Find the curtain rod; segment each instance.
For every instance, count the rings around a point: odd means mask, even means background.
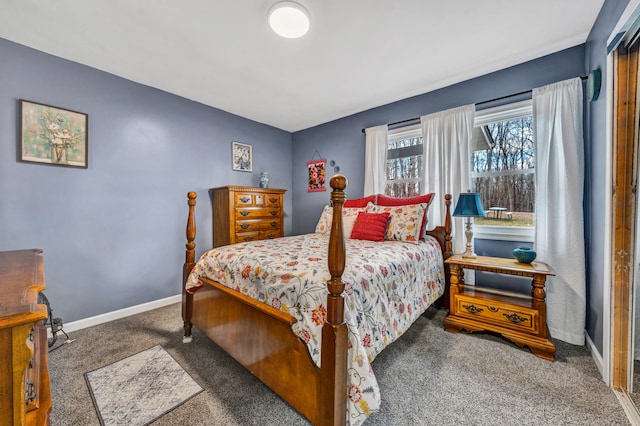
[[[476,106],[501,100],[522,95],[532,92],[532,89],[512,94],[499,97],[492,99],[479,102],[475,103]],[[387,124],[387,126],[392,126],[396,125],[410,122],[420,120],[420,117],[415,117],[413,118],[407,119]],[[581,79],[584,80],[588,79],[588,76],[580,76]],[[362,128],[361,132],[364,133],[366,129]]]

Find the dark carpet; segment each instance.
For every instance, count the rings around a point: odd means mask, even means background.
[[[578,347],[557,341],[557,362],[545,361],[499,337],[483,334],[453,334],[443,331],[443,321],[446,311],[430,308],[400,339],[382,352],[373,363],[382,396],[382,410],[371,415],[364,425],[628,425],[629,421],[612,390],[604,383],[586,347]],[[98,419],[83,374],[160,344],[205,390],[152,423],[159,425],[309,425],[305,419],[197,330],[192,343],[182,344],[181,304],[177,304],[70,333],[75,341],[50,352],[50,364],[53,406],[51,425],[99,425]]]

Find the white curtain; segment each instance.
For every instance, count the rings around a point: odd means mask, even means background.
[[[535,246],[538,253],[538,259],[550,265],[556,275],[547,279],[547,322],[552,337],[577,345],[583,345],[585,341],[586,292],[583,199],[584,171],[583,118],[583,105],[582,84],[579,77],[538,88],[533,90],[533,111],[535,131],[536,169],[536,231]]]
[[[365,160],[364,197],[372,195],[385,193],[386,179],[387,141],[388,129],[387,125],[383,125],[365,129],[366,137]]]
[[[423,187],[426,193],[434,192],[437,200],[441,201],[446,193],[453,195],[451,210],[452,214],[460,193],[471,189],[470,173],[471,161],[469,149],[473,133],[475,109],[473,104],[420,117],[424,144],[424,158]],[[462,218],[453,220],[453,253],[460,253],[464,251],[465,245],[465,238]],[[432,203],[428,211],[429,228],[436,224],[444,224],[445,207],[443,202]]]

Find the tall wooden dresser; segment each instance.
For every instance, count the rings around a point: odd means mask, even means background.
[[[0,252],[0,367],[0,421],[0,425],[48,425],[51,406],[50,383],[49,379],[47,333],[44,323],[48,316],[46,304],[38,304],[38,294],[45,289],[43,258],[39,249]]]
[[[213,223],[213,246],[215,247],[247,241],[270,239],[284,236],[284,212],[283,205],[285,189],[260,188],[241,186],[225,186],[212,189]]]

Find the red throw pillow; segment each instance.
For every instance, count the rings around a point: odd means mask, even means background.
[[[388,221],[390,215],[388,212],[380,213],[373,213],[359,212],[351,234],[351,239],[355,239],[375,241],[384,241]]]
[[[434,193],[431,193],[412,197],[392,197],[381,194],[378,195],[377,202],[376,204],[382,206],[396,206],[417,204],[424,203],[429,204],[434,197]]]
[[[383,194],[378,194],[377,199],[377,205],[384,206],[396,206],[418,204],[423,203],[427,203],[427,209],[435,194],[432,193],[411,197],[390,197]],[[420,231],[420,235],[419,239],[424,239],[426,229],[427,219],[427,211],[425,211],[423,220],[422,225]]]
[[[361,208],[366,207],[369,202],[375,203],[375,195],[371,195],[371,196],[360,198],[350,200],[346,200],[343,205],[343,207],[355,208]]]

